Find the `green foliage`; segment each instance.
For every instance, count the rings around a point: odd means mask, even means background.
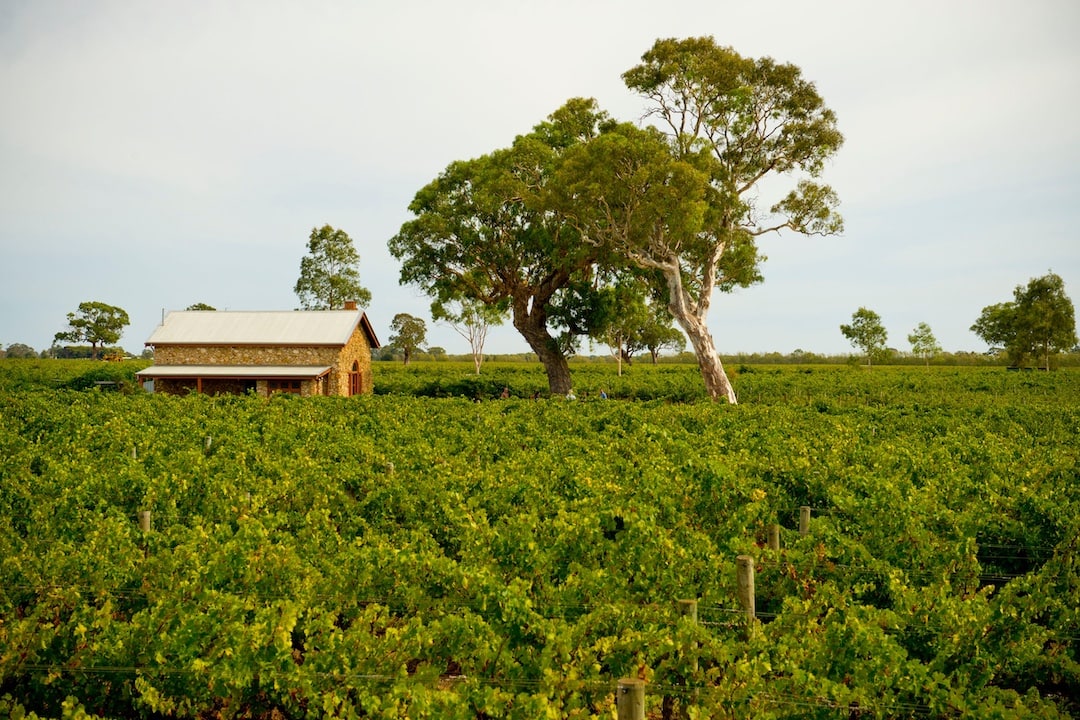
[[[886,349],[887,333],[877,313],[864,307],[860,307],[853,315],[851,324],[841,324],[840,329],[843,335],[856,347],[860,348],[867,356],[867,365],[872,364],[872,357],[883,353]]]
[[[514,398],[551,398],[543,369],[535,363],[488,361],[483,378],[477,377],[470,363],[450,362],[434,364],[414,363],[407,367],[403,365],[379,365],[375,372],[375,393],[440,398],[458,397],[479,400],[497,398],[505,386]],[[694,402],[706,399],[696,367],[689,364],[634,365],[633,370],[618,376],[615,364],[575,361],[571,363],[577,396],[582,400],[599,397],[601,390],[611,398],[635,400],[654,400],[678,402]]]
[[[128,315],[123,309],[100,302],[89,301],[80,303],[77,312],[67,314],[69,329],[55,334],[55,342],[63,341],[75,343],[88,342],[92,348],[92,357],[97,358],[98,346],[118,343],[124,328],[130,323]]]
[[[106,388],[132,392],[139,386],[134,374],[151,363],[144,360],[136,360],[120,362],[109,362],[85,359],[60,361],[53,359],[12,359],[5,362],[0,375],[0,393],[17,391],[66,388],[81,390]]]
[[[417,193],[409,208],[414,215],[387,244],[392,254],[402,262],[401,282],[420,286],[438,305],[450,302],[509,303],[514,325],[546,368],[552,394],[567,394],[571,389],[566,359],[585,335],[613,346],[621,358],[627,345],[628,328],[618,327],[604,282],[627,272],[649,272],[673,317],[691,339],[709,396],[736,402],[706,322],[714,290],[729,291],[762,281],[756,237],[785,229],[806,235],[842,232],[836,193],[814,181],[842,143],[835,116],[795,65],[744,58],[710,38],[659,40],[622,79],[650,102],[645,114],[658,118],[660,128],[613,122],[591,99],[574,98],[510,147],[472,160],[455,162]],[[761,185],[771,180],[794,181],[795,187],[764,215],[755,209]],[[663,328],[646,348],[679,341]],[[633,313],[634,306],[618,301],[623,321]]]
[[[414,352],[420,349],[422,345],[426,340],[426,325],[423,319],[404,313],[398,313],[393,318],[390,326],[393,333],[389,339],[389,347],[401,350],[406,366],[411,360]]]
[[[321,228],[313,228],[307,245],[308,253],[301,260],[299,277],[294,289],[305,310],[329,309],[340,309],[347,301],[354,301],[363,307],[371,303],[371,292],[360,285],[358,265],[359,257],[352,240],[343,230],[325,225]]]
[[[639,347],[640,338],[645,327],[655,316],[648,305],[646,295],[648,289],[644,284],[628,278],[604,288],[601,292],[597,306],[602,309],[599,320],[593,329],[592,338],[608,346],[617,363],[621,374],[621,362],[629,359],[632,348]]]
[[[33,348],[22,343],[11,343],[0,355],[2,357],[9,359],[17,359],[34,358],[38,356],[36,352]]]
[[[629,352],[633,353],[643,349],[648,351],[653,365],[658,362],[659,354],[664,350],[672,350],[680,354],[686,349],[686,340],[685,335],[671,324],[671,319],[664,309],[654,303],[652,316],[648,318],[629,348]]]
[[[585,202],[599,209],[587,223],[594,235],[621,248],[630,263],[662,272],[668,307],[693,344],[709,395],[735,402],[707,325],[707,314],[716,289],[726,292],[762,281],[756,238],[782,229],[808,235],[837,234],[843,229],[835,191],[815,180],[843,142],[834,114],[796,65],[778,63],[771,58],[744,58],[731,48],[717,45],[712,37],[657,40],[637,65],[623,74],[624,83],[648,101],[647,112],[667,134],[662,143],[649,131],[623,125],[621,141],[608,143],[587,166],[602,170],[590,173],[593,191]],[[766,213],[756,209],[761,187],[778,183],[796,185]],[[610,178],[603,178],[605,164],[610,168]]]
[[[402,262],[401,283],[417,285],[439,305],[457,301],[509,306],[514,325],[547,368],[551,392],[564,393],[570,389],[565,350],[553,333],[564,329],[575,335],[581,332],[558,324],[552,311],[557,304],[575,307],[574,289],[587,288],[600,253],[582,240],[551,203],[547,191],[556,165],[567,148],[593,137],[608,120],[592,100],[572,99],[527,135],[519,136],[511,146],[471,160],[454,162],[417,193],[408,210],[414,215],[387,244],[391,253]]]
[[[12,388],[4,378],[0,404],[0,712],[27,717],[611,717],[617,678],[644,676],[650,716],[679,705],[693,717],[1070,717],[1080,710],[1080,602],[1079,373],[1009,373],[993,368],[885,368],[871,374],[844,368],[748,368],[733,378],[747,405],[707,403],[692,365],[636,366],[620,380],[624,397],[656,395],[654,400],[524,400],[520,396],[545,384],[536,364],[493,365],[485,376],[491,399],[505,382],[515,391],[510,400],[416,396],[423,385],[478,381],[468,363],[378,367],[375,395],[347,398],[165,396]],[[748,627],[735,606],[735,557],[740,553],[756,557],[759,621]],[[618,380],[611,364],[574,365],[582,386]],[[699,623],[679,617],[677,599],[697,598]],[[809,535],[794,529],[801,505],[813,506]],[[684,403],[659,392],[665,385],[697,392]],[[779,552],[764,543],[772,523],[783,525]],[[151,510],[150,531],[139,530],[138,512]]]
[[[925,359],[928,366],[931,357],[942,352],[942,348],[936,339],[929,325],[922,321],[908,337],[908,340],[912,347],[912,352],[916,355]]]
[[[985,307],[971,330],[990,345],[1004,345],[1011,365],[1021,366],[1030,361],[1038,362],[1049,371],[1052,356],[1071,350],[1077,343],[1075,314],[1072,301],[1065,293],[1063,280],[1059,275],[1052,273],[1030,280],[1027,286],[1017,286],[1014,292],[1014,301]]]

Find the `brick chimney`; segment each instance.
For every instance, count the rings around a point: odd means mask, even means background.
[[[356,301],[352,300],[347,300],[344,304],[344,309],[353,311],[357,310],[357,305]]]

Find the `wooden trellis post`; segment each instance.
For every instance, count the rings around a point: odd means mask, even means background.
[[[681,617],[686,618],[696,625],[698,621],[698,603],[696,599],[684,599],[678,601],[679,612]],[[687,703],[696,706],[699,702],[699,693],[695,688],[681,704],[680,717],[688,717]],[[664,718],[673,716],[675,700],[670,696],[664,696]],[[694,641],[693,648],[695,655],[691,664],[691,672],[696,673],[699,669],[697,654],[698,644]]]
[[[677,601],[680,616],[688,618],[693,622],[696,623],[698,619],[698,602],[694,599],[681,599]]]
[[[698,622],[698,601],[695,599],[682,599],[678,601],[678,607],[680,616],[689,619],[695,626]],[[695,657],[692,669],[698,671],[698,663]]]
[[[768,546],[770,550],[777,551],[780,549],[780,526],[777,524],[770,524],[768,532]]]
[[[617,714],[617,720],[645,720],[645,684],[643,680],[634,678],[624,678],[619,680],[616,694]]]
[[[753,621],[756,617],[755,598],[754,561],[753,557],[746,555],[738,555],[737,560],[737,589],[740,606],[746,614],[748,620]]]
[[[801,536],[806,536],[809,532],[809,525],[811,512],[811,508],[808,506],[801,506],[800,510],[799,531]]]

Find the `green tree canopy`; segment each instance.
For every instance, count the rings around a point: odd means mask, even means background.
[[[343,230],[335,229],[328,224],[320,228],[313,228],[307,245],[308,254],[301,259],[300,275],[294,288],[304,310],[336,309],[343,307],[346,301],[354,301],[363,307],[371,303],[371,292],[359,284],[359,257],[352,240]]]
[[[453,162],[433,181],[419,191],[409,207],[415,218],[405,223],[388,244],[391,253],[402,262],[400,281],[419,286],[438,303],[472,300],[488,305],[508,304],[513,324],[545,367],[551,393],[564,395],[572,389],[565,345],[552,332],[562,327],[572,334],[588,330],[567,325],[568,309],[579,305],[570,295],[588,287],[601,254],[598,248],[581,242],[579,235],[550,203],[549,186],[558,160],[567,149],[595,137],[609,121],[592,100],[572,99],[527,135],[517,137],[512,146],[475,159]]]
[[[91,344],[91,356],[96,358],[101,347],[117,343],[122,335],[123,328],[130,324],[128,314],[122,308],[95,301],[81,302],[76,312],[68,313],[67,318],[69,329],[58,333],[54,337],[55,341],[76,343],[87,342]]]
[[[1010,364],[1019,366],[1031,359],[1042,362],[1043,367],[1049,370],[1052,356],[1069,351],[1077,342],[1075,311],[1071,299],[1066,295],[1063,280],[1058,274],[1049,273],[1037,278],[1032,278],[1026,286],[1018,285],[1014,291],[1014,300],[985,307],[971,330],[991,346],[1001,345],[1005,348]]]
[[[882,323],[879,315],[875,312],[864,307],[860,307],[853,315],[851,324],[842,324],[840,328],[841,332],[854,346],[860,348],[867,355],[867,366],[872,365],[872,356],[885,350],[887,338],[887,332]]]
[[[622,365],[631,361],[632,349],[636,344],[644,326],[649,322],[651,315],[646,296],[648,288],[637,279],[625,274],[620,280],[606,286],[600,291],[597,306],[602,310],[592,337],[608,347],[617,364],[617,374],[622,376]]]
[[[663,279],[668,309],[693,345],[709,395],[735,403],[737,398],[720,361],[707,321],[714,292],[745,287],[762,280],[756,237],[783,229],[806,235],[839,233],[842,229],[834,191],[813,181],[843,142],[834,115],[797,67],[770,59],[747,59],[708,38],[659,40],[622,79],[650,102],[648,113],[662,129],[620,125],[575,150],[564,167],[559,191],[585,240],[613,250],[638,267],[659,271]],[[763,213],[755,202],[763,184],[773,189],[785,183],[795,187]]]
[[[929,365],[929,361],[933,356],[942,351],[942,349],[935,337],[929,325],[922,321],[908,336],[908,340],[912,347],[912,352],[925,359],[927,365]]]
[[[3,353],[3,357],[14,359],[21,358],[34,358],[38,357],[36,351],[31,347],[22,343],[11,343]]]
[[[188,306],[186,309],[188,311],[216,311],[216,308],[210,305],[205,303],[199,302]]]
[[[666,349],[671,349],[677,352],[685,351],[686,344],[686,337],[680,330],[672,326],[672,318],[665,305],[654,302],[650,302],[649,308],[650,312],[645,321],[629,345],[628,349],[631,354],[644,350],[648,350],[652,364],[657,364],[660,351]]]
[[[403,361],[406,365],[410,363],[414,352],[420,349],[426,339],[426,324],[423,319],[415,317],[406,313],[397,313],[391,323],[392,334],[389,339],[390,346],[401,350],[403,354]]]

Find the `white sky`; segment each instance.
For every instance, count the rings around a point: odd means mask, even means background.
[[[448,328],[431,324],[427,297],[398,283],[399,265],[385,245],[407,219],[412,195],[449,164],[507,146],[571,97],[590,96],[618,120],[638,120],[646,106],[620,80],[657,38],[710,35],[746,56],[768,56],[800,66],[835,112],[847,142],[822,178],[838,191],[847,229],[842,237],[770,236],[763,241],[765,283],[716,298],[709,322],[721,352],[855,352],[838,329],[862,305],[882,315],[892,348],[910,349],[906,337],[919,322],[928,322],[946,351],[981,350],[986,346],[968,330],[985,305],[1011,300],[1013,287],[1052,269],[1063,277],[1073,303],[1080,302],[1080,8],[1076,0],[836,1],[621,0],[322,2],[161,2],[2,0],[0,4],[0,343],[46,348],[81,301],[96,300],[123,307],[132,319],[120,343],[137,354],[166,310],[203,302],[221,309],[291,309],[299,305],[293,289],[311,228],[328,223],[349,233],[361,255],[361,281],[374,295],[367,314],[384,342],[394,313],[407,312],[429,320],[429,343],[464,354],[468,344]],[[524,352],[528,345],[508,326],[489,336],[488,352]]]

